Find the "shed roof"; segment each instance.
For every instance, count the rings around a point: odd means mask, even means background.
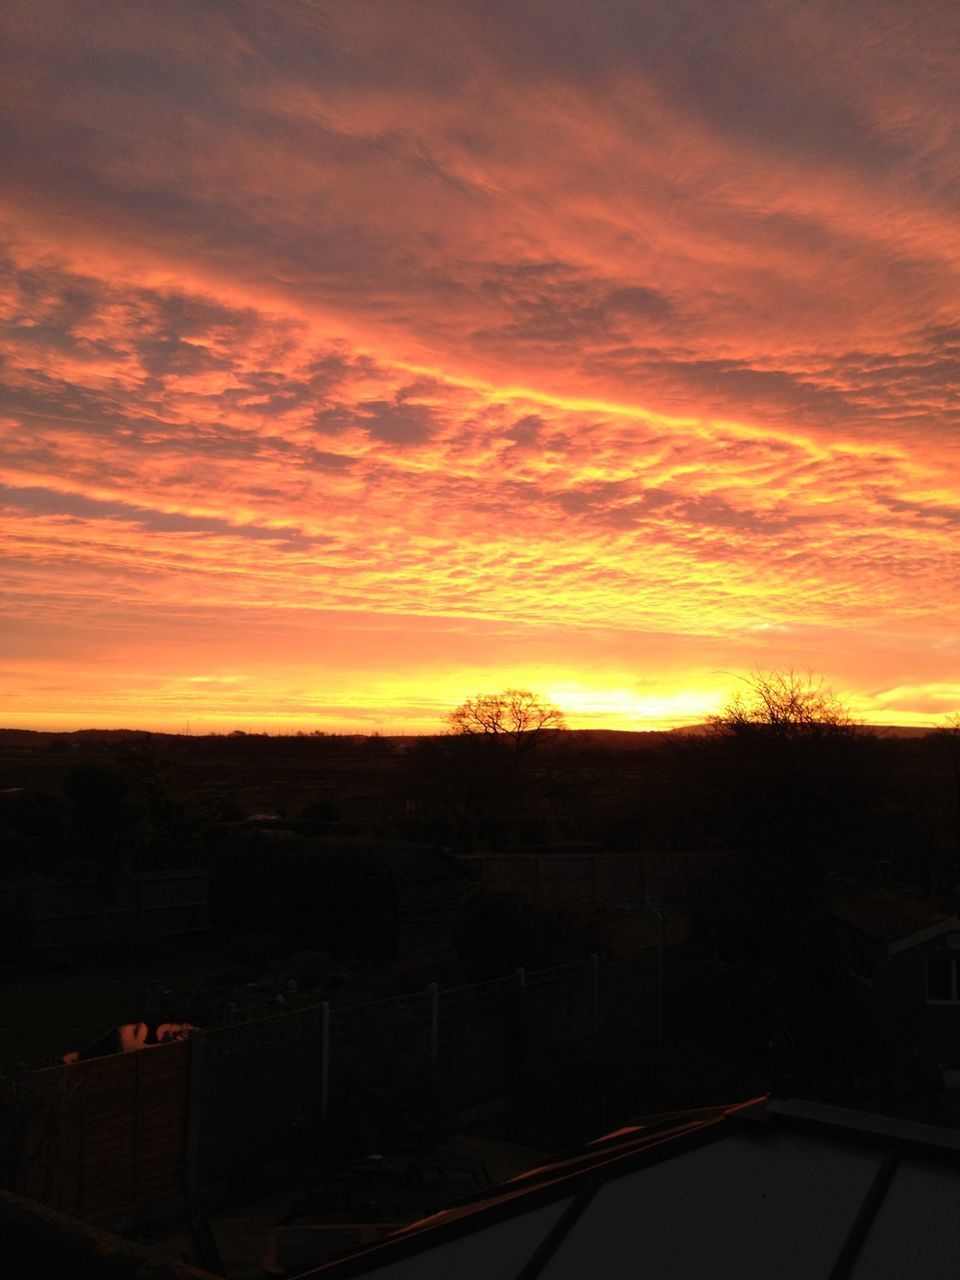
[[[879,891],[834,905],[832,916],[867,936],[889,945],[899,943],[924,940],[928,937],[960,927],[957,917],[946,912],[940,904],[931,900],[914,900],[886,892]]]
[[[960,1134],[936,1127],[793,1100],[756,1099],[744,1104],[673,1117],[647,1119],[501,1186],[494,1195],[431,1217],[373,1247],[308,1273],[320,1280],[359,1275],[378,1280],[488,1279],[507,1280],[576,1280],[591,1273],[615,1280],[642,1274],[674,1280],[707,1280],[720,1275],[811,1280],[843,1275],[857,1279],[910,1276],[915,1280],[953,1280],[960,1255]]]

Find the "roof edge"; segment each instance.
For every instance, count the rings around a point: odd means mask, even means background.
[[[814,1125],[822,1128],[837,1130],[860,1137],[933,1152],[955,1154],[960,1152],[960,1131],[897,1117],[858,1111],[803,1099],[771,1097],[764,1108],[768,1115],[791,1122]]]
[[[887,944],[887,952],[890,957],[950,932],[960,931],[960,919],[955,914],[907,936]]]
[[[719,1139],[727,1132],[725,1114],[671,1129],[659,1129],[640,1145],[603,1152],[593,1162],[556,1175],[547,1181],[531,1187],[505,1185],[506,1194],[445,1211],[411,1224],[384,1240],[300,1274],[295,1279],[362,1276],[375,1266],[407,1258],[462,1236],[464,1220],[470,1219],[472,1231],[493,1225],[568,1197],[575,1197],[590,1184],[646,1167]]]

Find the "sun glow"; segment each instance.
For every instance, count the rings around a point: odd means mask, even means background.
[[[321,24],[302,23],[303,6],[276,6],[268,39],[256,5],[203,9],[204,66],[166,6],[148,7],[129,23],[85,23],[80,45],[27,0],[13,0],[9,58],[21,76],[7,101],[0,282],[0,544],[5,592],[0,621],[0,691],[7,725],[432,732],[465,696],[515,686],[540,690],[577,726],[648,728],[701,722],[721,705],[730,673],[787,664],[819,670],[867,722],[932,725],[958,708],[956,365],[960,256],[943,200],[957,166],[943,122],[960,114],[951,27],[900,15],[864,47],[865,0],[831,16],[829,29],[765,0],[760,15],[732,12],[715,49],[695,50],[665,27],[653,41],[607,5],[546,7],[534,39],[521,7],[433,5],[431,23],[409,23],[395,4],[335,5]],[[695,0],[690,29],[714,19],[708,0]],[[765,87],[775,82],[783,110],[771,113]]]
[[[566,684],[549,684],[544,688],[547,699],[564,710],[566,721],[571,728],[603,728],[623,730],[660,730],[703,722],[721,709],[724,701],[723,691],[716,688],[685,688],[673,690],[643,691],[620,687],[589,687],[579,683]]]

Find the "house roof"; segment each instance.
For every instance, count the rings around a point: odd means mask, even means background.
[[[607,1280],[644,1275],[696,1280],[734,1274],[741,1280],[814,1280],[843,1276],[858,1280],[911,1276],[912,1280],[953,1280],[960,1250],[960,1132],[795,1100],[756,1099],[744,1104],[669,1117],[647,1118],[500,1186],[496,1193],[416,1223],[378,1245],[305,1274],[323,1280],[362,1276],[375,1280],[534,1280],[576,1280],[585,1275],[601,1275]]]
[[[835,905],[832,909],[832,916],[865,935],[899,950],[960,927],[960,920],[946,912],[938,903],[929,900],[919,901],[879,891]]]

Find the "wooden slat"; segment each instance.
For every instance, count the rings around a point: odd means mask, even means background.
[[[28,1138],[29,1150],[37,1155],[28,1175],[28,1193],[63,1211],[94,1221],[182,1195],[185,1172],[188,1046],[183,1042],[42,1070],[32,1077],[37,1108]]]

